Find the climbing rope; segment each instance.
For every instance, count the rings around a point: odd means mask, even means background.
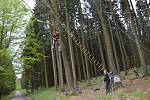
[[[103,67],[100,62],[95,58],[93,54],[89,52],[89,51],[80,41],[73,33],[69,33],[69,35],[70,37],[81,50],[81,52],[83,52],[87,57],[88,55],[89,60],[95,64],[99,69],[100,67],[102,71],[104,69],[104,65]],[[98,68],[97,70],[99,71]]]

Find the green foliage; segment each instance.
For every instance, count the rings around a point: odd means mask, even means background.
[[[26,36],[23,43],[24,43],[24,46],[22,54],[22,58],[20,59],[23,63],[25,69],[31,68],[31,67],[41,60],[41,58],[45,57],[40,52],[41,41],[40,41],[37,39],[36,39],[34,30],[33,25],[34,27],[34,22],[32,18],[31,21],[30,21],[28,26],[27,27],[25,32]]]
[[[7,49],[3,49],[1,50],[0,51],[0,70],[1,68],[0,73],[0,82],[1,80],[0,84],[0,88],[2,93],[0,94],[7,94],[11,91],[15,89],[15,78],[16,80],[15,73],[13,67],[14,66],[10,63],[11,61],[10,51]]]
[[[34,27],[35,21],[34,23],[34,18],[31,18],[31,19],[27,27],[26,28],[25,34],[26,36],[23,42],[24,48],[23,46],[22,57],[19,59],[22,61],[24,70],[22,74],[21,84],[23,89],[27,89],[26,90],[31,88],[31,83],[34,84],[35,87],[38,87],[40,84],[39,80],[40,80],[39,72],[36,71],[36,68],[38,71],[38,67],[36,65],[42,60],[44,56],[41,52],[41,41],[36,38],[36,33]],[[30,78],[35,77],[32,79]]]
[[[57,95],[58,92],[56,92],[54,87],[47,89],[42,89],[38,91],[37,91],[30,95],[34,98],[32,99],[39,100],[58,100],[56,99],[61,100],[65,100],[64,97]]]
[[[10,47],[11,42],[15,39],[17,39],[19,38],[17,37],[18,35],[20,40],[20,37],[18,33],[21,33],[19,32],[18,32],[21,28],[22,30],[26,22],[26,18],[24,17],[27,13],[27,12],[23,6],[21,5],[23,5],[21,1],[19,0],[0,0],[1,4],[0,2],[0,39],[1,37],[0,43],[0,47],[3,48],[3,47],[6,48]]]
[[[27,13],[27,11],[23,5],[22,1],[20,0],[0,0],[0,95],[3,94],[7,94],[13,90],[15,89],[15,79],[16,81],[15,73],[12,62],[14,57],[12,57],[12,53],[10,49],[10,47],[14,47],[13,46],[12,44],[15,43],[16,39],[20,39],[20,36],[18,34],[22,33],[19,31],[23,29],[26,22],[26,18],[24,17]],[[18,35],[19,37],[19,38],[17,37]],[[12,42],[13,40],[13,43]]]
[[[132,95],[135,97],[140,97],[144,96],[144,93],[138,92],[134,92]]]

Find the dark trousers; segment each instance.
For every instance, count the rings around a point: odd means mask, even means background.
[[[134,71],[136,76],[137,79],[139,76],[139,75],[137,71]]]
[[[108,94],[110,91],[110,83],[111,82],[107,81],[105,83],[106,94]]]

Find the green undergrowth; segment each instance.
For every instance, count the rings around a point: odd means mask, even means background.
[[[64,100],[62,96],[56,95],[60,92],[54,90],[56,89],[53,87],[52,88],[46,89],[42,89],[35,92],[30,95],[34,100],[59,100],[57,99],[61,100]]]
[[[100,96],[96,97],[96,100],[150,100],[150,92],[143,92],[145,93],[141,92],[134,92],[129,94],[125,93],[121,93],[113,94],[109,94],[106,96]]]
[[[115,93],[114,95],[114,93],[102,96],[97,96],[95,100],[150,100],[150,92],[134,92],[129,94],[127,93]],[[54,88],[51,88],[47,89],[42,89],[36,92],[35,92],[32,94],[30,95],[32,96],[34,100],[65,100],[65,97],[63,96],[58,95],[59,93],[60,92],[56,92]],[[72,93],[68,95],[69,97],[73,96],[77,96],[77,94]]]
[[[96,100],[150,100],[150,92],[142,92],[144,93],[138,92],[134,92],[132,93],[113,93],[106,96],[106,95],[102,96],[98,96],[97,95]],[[66,100],[65,97],[66,96],[61,95],[63,94],[58,91],[57,92],[53,86],[52,88],[46,89],[41,89],[29,95],[35,100]],[[103,82],[103,78],[102,76],[98,76],[100,77],[90,79],[90,83],[89,85],[88,81],[83,80],[81,81],[76,82],[78,83],[78,87],[81,88],[85,89],[86,88],[90,88],[96,85],[97,84],[101,84],[99,83]],[[124,76],[124,74],[124,72],[121,72],[121,76],[123,76],[125,77],[123,78],[126,79],[131,79],[135,78],[135,76],[132,70],[129,70],[128,74],[127,76]],[[70,97],[72,96],[76,96],[79,94],[77,94],[73,92],[74,93],[70,93],[68,96]],[[141,72],[140,75],[142,75]],[[65,86],[66,88],[66,85]]]
[[[16,82],[16,89],[13,91],[9,93],[11,94],[6,95],[2,95],[2,100],[8,100],[8,98],[15,96],[15,92],[18,91],[22,92],[23,94],[27,94],[26,93],[25,89],[22,89],[21,86],[20,79],[17,79]]]
[[[103,77],[102,76],[98,76],[100,77],[92,78],[90,79],[90,83],[91,85],[95,85],[101,82],[103,82]],[[88,84],[88,81],[86,80],[81,80],[83,81],[78,81],[78,87],[81,87],[85,85],[86,84]]]
[[[26,90],[21,88],[21,82],[20,81],[22,80],[18,79],[16,81],[16,90],[13,92],[18,91],[19,91],[23,93],[24,94],[26,94]]]
[[[29,95],[35,100],[65,100],[64,97],[59,95],[61,93],[57,91],[56,91],[54,87],[46,89],[41,89],[37,91],[36,91],[33,93]],[[96,78],[92,78],[90,81],[91,85],[94,85],[98,82],[102,81],[102,77],[98,77]],[[84,81],[78,81],[78,87],[81,87],[88,83],[89,82],[82,80]],[[73,92],[74,93],[70,93],[69,96],[75,96],[77,95]]]

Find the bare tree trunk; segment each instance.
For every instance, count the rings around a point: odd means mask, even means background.
[[[61,29],[60,30],[61,26],[60,25],[61,21],[59,17],[59,7],[57,6],[59,6],[57,1],[55,0],[49,0],[51,5],[51,8],[50,9],[52,14],[54,14],[54,19],[52,20],[56,20],[55,27],[58,31],[60,34],[60,45],[61,49],[60,47],[62,53],[62,57],[64,64],[65,73],[67,84],[69,89],[73,89],[73,80],[72,76],[71,69],[69,62],[69,60],[67,56],[66,47],[63,42],[62,38]]]
[[[96,8],[96,12],[100,18],[101,23],[103,31],[104,38],[106,46],[106,51],[108,63],[110,70],[113,71],[113,72],[115,75],[119,73],[118,72],[116,66],[114,55],[113,51],[113,47],[111,43],[111,37],[109,33],[109,29],[107,25],[107,22],[105,18],[103,13],[102,0],[93,0],[94,4]]]
[[[144,70],[144,72],[145,70],[144,75],[146,75],[148,74],[148,70],[147,69],[145,60],[141,47],[139,40],[137,35],[139,34],[137,29],[138,25],[137,27],[138,22],[136,16],[132,3],[132,1],[130,0],[131,5],[133,12],[133,18],[131,14],[130,16],[131,22],[134,34],[136,45],[138,52],[141,65],[141,66],[145,68]],[[127,11],[131,11],[129,2],[127,1],[129,0],[125,0],[125,2],[127,6]]]
[[[87,55],[84,54],[85,58],[86,69],[87,75],[87,80],[89,84],[90,82],[90,76],[89,67],[89,63]]]
[[[41,72],[40,76],[41,82],[41,87],[45,86],[44,85],[43,82],[44,84],[43,73],[43,68],[41,62],[40,65],[40,74]]]
[[[45,57],[43,59],[44,63],[43,61],[44,65],[44,69],[45,79],[45,83],[47,89],[48,87],[48,79],[47,72],[47,68],[46,64]],[[45,45],[43,43],[43,49],[42,47],[43,51],[44,57],[45,55],[45,47],[44,49]]]
[[[127,65],[125,60],[125,56],[123,51],[123,47],[121,39],[121,36],[118,34],[120,34],[118,30],[118,26],[114,17],[113,15],[113,19],[115,24],[117,37],[120,49],[121,53],[122,60],[123,66],[125,73],[126,76],[127,74]]]
[[[77,65],[76,63],[77,67],[77,71],[78,75],[77,73],[78,77],[79,82],[81,79],[81,68],[80,70],[81,65],[80,64],[79,53],[77,49],[77,47],[75,47],[76,49],[76,61]]]
[[[66,21],[67,25],[67,29],[69,42],[70,53],[71,59],[72,70],[73,74],[74,88],[78,87],[77,86],[77,84],[76,71],[75,64],[74,55],[72,42],[69,34],[70,34],[70,30],[69,17],[70,17],[68,13],[69,12],[68,7],[70,6],[66,4],[70,4],[68,0],[68,3],[66,0],[65,4],[66,8],[65,6],[66,14],[66,19],[67,23]]]
[[[86,74],[86,67],[84,66],[86,66],[84,61],[84,57],[81,53],[82,64],[83,70],[83,75],[85,77],[83,77],[85,81],[87,77]]]
[[[138,55],[136,54],[136,50],[135,49],[137,49],[135,48],[135,43],[130,39],[130,43],[131,43],[131,48],[132,50],[131,49],[133,56],[132,58],[133,58],[134,66],[138,66],[138,61],[137,61],[138,59],[137,58],[138,58]],[[127,20],[128,19],[128,16],[127,15],[125,15],[125,22],[127,24],[128,31],[130,33],[129,35],[132,35],[131,33],[133,32],[131,31],[131,24]],[[126,35],[127,33],[125,33]],[[131,36],[132,37],[132,36]],[[129,37],[130,38],[130,37]]]
[[[127,75],[128,74],[127,69],[128,71],[129,64],[127,54],[126,52],[124,43],[120,32],[119,30],[119,35],[118,33],[120,40],[120,42],[122,46],[122,50],[124,57],[125,63],[124,67],[125,65],[126,69],[125,74]]]
[[[86,73],[88,83],[90,84],[90,78],[89,65],[89,61],[87,56],[84,52],[85,61]],[[85,47],[85,41],[83,40],[84,38],[82,33],[82,42]]]
[[[55,89],[57,90],[58,86],[58,81],[57,68],[55,55],[55,51],[54,48],[51,47],[52,58],[53,66],[54,80]],[[51,39],[50,43],[51,41],[51,46],[53,46],[52,40],[52,36],[51,35]]]
[[[61,90],[64,90],[64,82],[63,73],[63,69],[62,65],[63,67],[62,62],[61,50],[58,46],[58,52],[59,56],[60,68],[59,66],[60,70],[60,80],[61,84],[60,87],[61,85]]]
[[[112,20],[114,20],[114,24],[116,29],[117,39],[118,40],[119,46],[120,47],[120,51],[121,51],[121,57],[123,58],[121,59],[123,64],[123,67],[125,72],[125,75],[127,75],[127,69],[126,66],[128,66],[126,65],[125,57],[124,58],[123,47],[122,47],[121,38],[120,35],[119,35],[120,33],[119,32],[118,29],[119,28],[115,18],[116,19],[114,15],[112,15]],[[110,8],[113,13],[113,7],[110,1]],[[116,52],[115,53],[116,54]],[[119,60],[117,59],[117,60]],[[116,50],[115,50],[116,51]],[[118,62],[117,62],[118,63]],[[118,65],[118,64],[117,64]],[[119,66],[118,66],[119,67]],[[120,69],[120,68],[119,69]]]
[[[56,91],[58,87],[58,79],[57,76],[58,78],[57,74],[56,61],[55,54],[54,56],[55,53],[53,47],[51,50],[52,54],[52,58],[53,66],[54,80],[55,87]]]
[[[58,70],[59,74],[58,72],[59,78],[59,85],[61,90],[63,90],[64,89],[63,84],[64,84],[63,81],[63,72],[62,65],[61,52],[58,47],[56,49],[55,47],[56,53],[57,62]]]
[[[102,64],[102,66],[105,66],[106,68],[106,63],[104,57],[103,49],[100,36],[98,33],[98,42],[100,50],[99,48],[100,52]]]
[[[94,63],[94,66],[93,64],[90,60],[90,66],[91,70],[90,68],[91,72],[91,78],[97,75],[96,74],[95,72],[94,74],[95,70],[96,67]],[[92,55],[94,55],[93,46],[92,45],[92,41],[90,41],[90,46],[92,51]]]
[[[115,46],[113,34],[111,26],[110,19],[109,21],[110,33],[110,38],[111,36],[113,50],[116,63],[116,66],[119,73],[120,73],[120,68],[118,58],[116,51],[116,46]]]

